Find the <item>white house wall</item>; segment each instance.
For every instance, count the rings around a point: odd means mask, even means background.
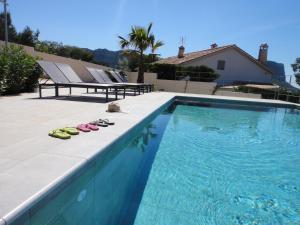
[[[184,63],[182,66],[196,66],[205,65],[214,69],[221,77],[216,81],[220,84],[229,84],[235,81],[247,81],[261,83],[271,83],[271,74],[270,74],[241,53],[234,49],[227,49],[227,50],[215,54],[210,56]],[[217,66],[218,60],[225,60],[225,70],[217,70]]]

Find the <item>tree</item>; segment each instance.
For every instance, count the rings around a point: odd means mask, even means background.
[[[22,32],[18,33],[17,38],[17,43],[24,45],[30,46],[33,47],[38,43],[39,31],[40,30],[38,30],[34,32],[30,27],[26,26]]]
[[[10,13],[7,13],[7,17],[8,31],[8,38],[10,42],[15,42],[17,38],[17,33],[15,28],[13,24],[12,23],[11,17]],[[0,40],[5,40],[5,15],[4,13],[0,13]]]
[[[129,49],[129,47],[132,47],[131,51],[133,51],[137,52],[139,56],[138,65],[138,77],[137,82],[139,83],[143,83],[144,81],[144,54],[147,49],[151,46],[151,36],[153,36],[152,32],[151,34],[152,23],[151,22],[147,28],[138,26],[134,26],[132,27],[127,39],[121,36],[119,36],[119,43],[122,49]]]
[[[157,54],[155,54],[156,50],[160,47],[164,45],[165,44],[161,41],[155,41],[155,37],[154,35],[150,35],[150,44],[151,50],[152,62],[158,61],[157,60],[156,58]]]
[[[294,64],[291,64],[292,68],[294,72],[294,75],[296,79],[296,81],[300,86],[300,58],[296,58],[296,60]]]
[[[70,58],[82,60],[90,62],[94,61],[93,60],[93,53],[87,49],[85,49],[73,46],[63,45],[62,43],[47,41],[38,41],[35,46],[35,50],[48,53]]]
[[[66,56],[70,57],[70,53],[67,53],[63,50],[65,49],[62,43],[55,42],[51,41],[38,41],[38,42],[35,46],[35,50],[42,52],[45,52],[50,54],[54,54],[62,56]]]
[[[133,72],[138,71],[140,55],[135,51],[130,50],[126,50],[121,53],[122,59],[124,61],[126,61],[126,69]],[[153,62],[152,55],[150,55],[144,54],[143,58],[144,66],[144,71],[146,71],[149,64],[150,64]]]
[[[7,16],[8,32],[8,36],[9,42],[17,43],[19,44],[26,45],[34,47],[35,45],[38,41],[39,32],[38,30],[34,32],[30,27],[26,26],[22,32],[17,33],[17,32],[13,24],[12,25],[12,21],[10,13],[8,13]],[[4,13],[1,13],[0,16],[0,40],[5,40],[5,17]]]
[[[91,61],[93,60],[93,54],[89,51],[88,50],[77,47],[67,46],[65,46],[67,49],[70,48],[70,57],[72,58],[81,60],[90,62]]]

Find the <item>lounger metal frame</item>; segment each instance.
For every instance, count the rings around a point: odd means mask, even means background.
[[[94,88],[96,93],[98,89],[104,90],[105,92],[105,101],[108,102],[108,100],[109,90],[114,89],[113,93],[115,94],[115,98],[117,101],[118,97],[119,91],[123,91],[123,98],[125,98],[126,94],[126,86],[124,85],[117,85],[103,84],[85,83],[81,82],[79,83],[71,82],[68,79],[57,66],[57,65],[51,62],[43,61],[38,61],[39,64],[45,73],[51,78],[54,83],[45,83],[39,84],[39,97],[42,98],[42,91],[43,87],[54,87],[55,89],[55,97],[59,97],[59,88],[61,87],[65,88],[69,88],[69,92],[71,96],[72,92],[72,88],[87,88],[87,92],[88,92],[88,88]]]
[[[123,98],[125,98],[126,94],[126,87],[116,86],[106,86],[108,87],[94,85],[90,84],[89,85],[76,83],[52,83],[54,84],[47,83],[42,84],[39,84],[39,98],[42,98],[42,91],[43,87],[54,87],[55,89],[55,97],[59,97],[59,88],[69,88],[69,92],[70,96],[72,93],[72,88],[87,88],[87,94],[88,92],[88,88],[92,88],[95,89],[96,94],[98,89],[105,90],[105,101],[108,102],[108,100],[109,90],[114,89],[113,93],[115,94],[115,100],[117,100],[119,91],[122,90],[123,92]]]
[[[152,84],[138,83],[128,83],[123,81],[117,71],[109,70],[111,71],[107,71],[115,78],[113,79],[116,79],[118,83],[128,85],[130,87],[134,87],[138,86],[143,88],[143,93],[145,88],[146,88],[147,92],[152,92],[153,85]]]
[[[141,94],[141,90],[144,95],[145,91],[146,88],[146,92],[152,92],[153,90],[153,85],[149,84],[130,83],[123,82],[119,83],[116,83],[112,81],[110,77],[106,74],[104,70],[96,68],[88,67],[86,67],[86,68],[90,73],[95,80],[99,83],[104,84],[104,83],[107,84],[124,85],[128,88],[132,90],[133,90],[134,94],[135,97],[136,93]],[[113,74],[110,72],[111,73],[113,77],[118,76],[117,74]],[[119,80],[115,78],[118,82]]]

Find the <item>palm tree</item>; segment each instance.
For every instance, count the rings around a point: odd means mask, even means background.
[[[151,48],[152,62],[156,61],[155,60],[155,56],[158,54],[155,54],[156,50],[160,47],[164,45],[165,44],[161,41],[155,41],[155,37],[152,33],[152,35],[150,35],[150,46]]]
[[[119,36],[120,41],[120,45],[122,49],[125,49],[131,47],[134,49],[131,51],[136,51],[139,55],[139,64],[138,77],[137,82],[139,83],[143,83],[144,81],[144,54],[147,49],[151,46],[151,38],[153,35],[151,32],[152,24],[151,22],[147,28],[138,26],[134,26],[132,27],[127,39],[123,37]]]

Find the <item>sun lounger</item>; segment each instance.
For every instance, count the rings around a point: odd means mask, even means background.
[[[116,76],[117,76],[118,80],[118,82],[123,82],[128,83],[128,80],[126,79],[125,78],[122,74],[121,76],[121,73],[117,71],[113,71]]]
[[[112,81],[108,75],[104,70],[95,68],[87,67],[86,68],[90,73],[96,82],[103,84],[123,85],[125,85],[127,89],[125,90],[133,90],[135,96],[136,94],[137,91],[140,95],[141,90],[140,86],[133,86],[129,84],[125,83],[116,83]]]
[[[111,71],[108,71],[114,78],[118,83],[122,84],[126,84],[134,86],[134,85],[136,86],[140,86],[147,89],[147,92],[152,91],[152,86],[154,85],[143,83],[129,83],[126,81],[124,79],[121,74],[120,75],[118,71],[109,70]]]
[[[128,88],[133,90],[134,91],[134,95],[136,95],[137,90],[140,95],[142,89],[143,93],[146,86],[147,92],[152,91],[151,85],[140,84],[136,83],[127,83],[121,82],[123,83],[117,83],[113,82],[107,73],[107,72],[101,69],[86,67],[87,69],[96,81],[100,83],[114,84],[117,85],[124,85]],[[111,74],[110,72],[109,74]]]
[[[109,77],[107,73],[104,70],[100,69],[87,67],[88,70],[96,81],[100,83],[113,84],[115,84]]]
[[[105,91],[106,99],[105,97],[107,103],[108,99],[109,90],[114,89],[115,99],[118,99],[118,94],[121,89],[123,92],[123,98],[125,98],[126,90],[126,86],[124,85],[107,84],[87,83],[83,82],[80,78],[69,65],[65,64],[57,63],[57,66],[55,63],[47,61],[37,61],[43,70],[51,79],[54,83],[48,83],[39,84],[39,94],[42,98],[42,88],[45,86],[50,86],[55,87],[55,96],[59,96],[59,87],[69,87],[71,95],[71,88],[92,88],[96,90],[100,89]]]

